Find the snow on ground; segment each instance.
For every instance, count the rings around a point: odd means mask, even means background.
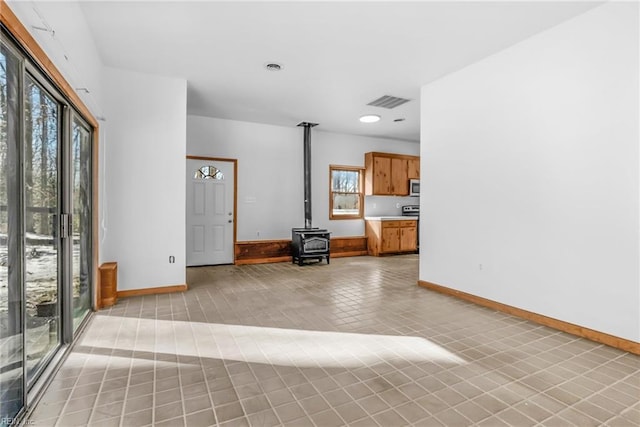
[[[51,241],[51,236],[44,236],[27,233],[27,245],[25,253],[25,277],[27,301],[27,312],[34,316],[36,303],[50,300],[55,300],[57,296],[58,253],[55,247],[47,242]],[[0,245],[0,314],[8,311],[8,284],[7,245]],[[74,245],[73,257],[74,274],[77,278],[79,262],[79,245]],[[6,242],[6,236],[0,235],[0,240]]]

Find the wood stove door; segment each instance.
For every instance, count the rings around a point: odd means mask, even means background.
[[[225,264],[234,263],[234,162],[214,160],[187,159],[186,230],[186,266]]]

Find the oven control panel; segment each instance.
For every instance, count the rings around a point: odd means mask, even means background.
[[[405,216],[419,216],[420,212],[420,206],[418,205],[407,205],[402,207],[402,215]]]

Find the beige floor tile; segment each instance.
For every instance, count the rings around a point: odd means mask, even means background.
[[[598,425],[623,426],[640,424],[640,357],[579,338],[421,288],[417,286],[418,256],[335,258],[330,265],[316,264],[300,267],[288,263],[188,268],[189,292],[124,298],[111,308],[95,314],[74,348],[29,419],[38,425],[145,426],[316,426],[344,425],[370,427],[404,425],[427,426]]]

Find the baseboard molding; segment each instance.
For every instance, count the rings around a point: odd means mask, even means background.
[[[270,263],[289,262],[293,261],[291,256],[281,256],[279,257],[258,258],[248,259],[236,259],[235,265],[244,265],[261,264]]]
[[[336,237],[331,239],[331,257],[334,258],[366,255],[368,254],[367,245],[367,240],[366,236],[352,236],[348,237]]]
[[[256,264],[278,262],[291,261],[291,240],[283,239],[278,240],[269,240],[247,241],[236,242],[235,247],[235,265]]]
[[[242,241],[235,243],[235,265],[257,264],[281,262],[291,262],[292,258],[291,249],[291,239],[274,240]],[[330,257],[335,258],[367,255],[367,240],[365,236],[331,237],[331,252]]]
[[[188,284],[180,284],[176,285],[158,287],[137,289],[118,291],[117,294],[118,298],[127,297],[149,295],[170,293],[179,292],[183,292],[188,290]]]
[[[558,330],[581,337],[625,351],[638,355],[640,355],[640,343],[577,325],[505,304],[464,292],[426,281],[419,280],[418,285],[425,288],[477,304],[492,309],[519,317]]]
[[[363,256],[368,255],[367,251],[363,251],[356,251],[344,252],[334,253],[332,252],[330,256],[332,258],[352,257],[359,256]]]

